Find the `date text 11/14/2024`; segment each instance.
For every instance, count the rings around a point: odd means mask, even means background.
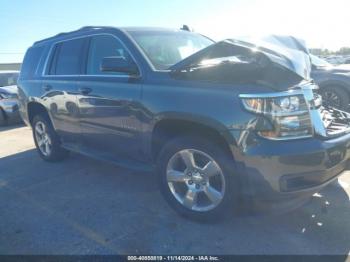
[[[209,256],[203,255],[205,256],[128,256],[127,259],[129,261],[218,261],[220,260],[219,257],[215,256]]]

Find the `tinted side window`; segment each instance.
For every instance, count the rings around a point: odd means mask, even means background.
[[[82,57],[84,46],[85,41],[86,43],[86,38],[81,38],[79,39],[71,40],[60,43],[55,46],[54,53],[49,74],[54,75],[77,75],[81,74],[82,62]]]
[[[19,76],[23,79],[27,79],[33,77],[35,73],[44,50],[44,46],[39,46],[41,47],[33,47],[28,49],[24,58],[23,63],[21,67],[21,76]]]
[[[111,72],[102,72],[100,68],[101,64],[103,58],[108,57],[119,56],[123,57],[131,63],[133,63],[132,59],[127,50],[123,47],[122,43],[113,36],[105,35],[98,35],[100,36],[95,36],[91,38],[87,65],[87,75],[104,75],[108,74],[121,75],[125,75],[125,73]]]

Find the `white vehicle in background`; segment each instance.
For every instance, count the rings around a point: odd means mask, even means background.
[[[21,119],[19,113],[18,103],[18,99],[17,80],[19,73],[18,71],[0,71],[0,126],[6,125],[10,123],[15,123],[20,122]]]

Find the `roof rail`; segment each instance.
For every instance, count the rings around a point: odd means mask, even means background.
[[[96,29],[110,28],[114,28],[115,27],[107,26],[85,26],[73,31],[60,33],[51,37],[41,40],[34,42],[34,45],[50,40],[55,38],[58,37],[75,33],[81,32],[88,31]]]

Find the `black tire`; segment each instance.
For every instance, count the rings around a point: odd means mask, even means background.
[[[344,88],[337,86],[327,86],[322,88],[321,89],[321,93],[323,100],[324,104],[330,106],[337,108],[344,111],[349,111],[350,97],[346,90],[344,90]],[[330,95],[334,95],[335,98],[336,96],[336,103],[332,103],[331,99],[329,99]]]
[[[50,162],[55,162],[63,160],[69,153],[70,152],[61,147],[60,139],[56,132],[55,131],[49,118],[46,114],[40,114],[35,116],[34,117],[32,123],[33,136],[36,147],[40,157],[44,160]],[[49,154],[44,154],[40,148],[39,147],[37,137],[35,133],[37,131],[35,130],[38,123],[43,123],[45,126],[45,128],[47,135],[51,141],[51,149]]]
[[[158,174],[158,179],[162,194],[170,206],[181,215],[194,220],[206,222],[217,222],[229,216],[229,215],[233,216],[235,211],[238,206],[238,198],[239,194],[238,189],[239,188],[237,176],[233,172],[234,168],[232,159],[227,152],[224,151],[221,147],[210,141],[204,138],[189,136],[174,138],[164,146],[158,156],[157,164]],[[168,185],[167,174],[167,167],[169,162],[176,153],[185,149],[192,149],[201,151],[210,156],[219,166],[225,179],[225,192],[221,201],[217,206],[210,210],[204,211],[193,210],[185,206],[178,201],[171,191]]]
[[[8,120],[7,119],[6,114],[2,109],[1,107],[0,110],[0,126],[6,126],[8,124]]]

